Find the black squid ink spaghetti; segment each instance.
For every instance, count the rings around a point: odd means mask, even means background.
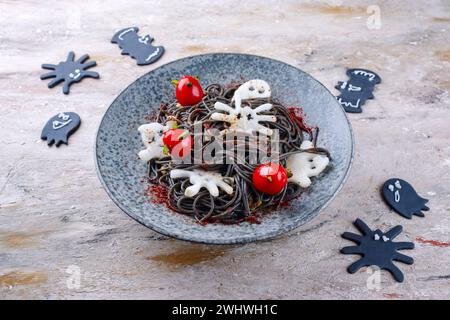
[[[176,86],[176,100],[161,105],[154,122],[142,125],[139,130],[146,148],[139,153],[139,157],[148,164],[148,178],[151,184],[164,189],[165,202],[172,210],[192,217],[201,223],[219,222],[229,224],[255,220],[270,208],[276,208],[299,196],[312,183],[311,179],[325,170],[329,163],[330,155],[326,149],[316,146],[319,129],[306,126],[301,108],[285,106],[272,96],[269,84],[262,80],[257,79],[229,86],[210,84],[203,90],[197,78],[186,76],[174,82]]]

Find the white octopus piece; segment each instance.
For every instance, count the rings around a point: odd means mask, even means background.
[[[165,126],[157,122],[142,125],[137,129],[141,135],[142,141],[146,149],[142,150],[138,153],[139,158],[144,161],[147,162],[155,158],[161,158],[165,156],[163,150],[164,144],[162,140],[164,132],[168,130],[177,122],[173,121],[168,121]]]
[[[317,176],[326,168],[329,163],[329,159],[327,156],[308,152],[300,152],[292,155],[288,157],[286,166],[288,170],[293,174],[288,180],[297,184],[304,188],[311,186],[311,181],[310,177]],[[307,150],[313,148],[313,143],[310,141],[303,141],[300,147],[303,150]]]
[[[268,115],[260,115],[259,113],[271,110],[273,105],[269,103],[263,104],[253,109],[247,106],[243,108],[240,106],[243,99],[266,98],[270,97],[271,92],[268,84],[262,80],[254,79],[256,80],[250,80],[239,87],[234,94],[232,101],[234,100],[235,106],[234,108],[222,102],[216,102],[214,106],[215,110],[222,111],[225,113],[215,112],[210,116],[212,120],[228,122],[230,126],[229,128],[221,131],[221,134],[226,134],[229,132],[239,132],[251,134],[255,131],[265,135],[270,136],[273,134],[273,130],[259,123],[260,121],[276,122],[276,117]]]
[[[189,178],[189,181],[192,185],[185,190],[185,196],[190,197],[197,195],[201,188],[206,188],[213,197],[217,197],[219,194],[219,188],[226,192],[227,194],[231,195],[234,191],[233,187],[224,181],[228,178],[222,176],[220,173],[194,169],[192,171],[180,169],[172,169],[169,176],[173,179],[184,178]]]
[[[266,81],[258,79],[255,79],[248,81],[241,85],[235,92],[231,101],[235,101],[236,105],[240,108],[242,100],[250,99],[263,98],[267,98],[271,97],[271,90],[269,85]]]

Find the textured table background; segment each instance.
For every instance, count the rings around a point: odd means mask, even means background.
[[[0,261],[0,298],[266,298],[323,298],[346,299],[450,298],[450,40],[450,6],[448,1],[265,1],[148,1],[92,1],[83,1],[8,1],[0,1]],[[346,79],[345,67],[364,67],[378,72],[384,81],[375,91],[376,99],[367,103],[362,114],[349,115],[356,138],[356,157],[349,180],[334,202],[314,221],[276,240],[239,246],[212,246],[191,244],[166,238],[134,222],[117,208],[107,196],[96,177],[93,158],[93,147],[96,129],[105,110],[115,97],[136,78],[158,66],[178,58],[208,52],[239,52],[263,55],[284,61],[309,72],[331,89],[337,81]],[[364,269],[352,276],[344,270],[357,257],[338,254],[339,248],[350,243],[340,238],[340,233],[352,229],[352,221],[358,216],[371,226],[384,229],[403,223],[405,230],[399,239],[416,242],[416,250],[409,252],[417,262],[412,266],[400,265],[406,276],[404,284],[398,284],[383,270],[379,291],[366,286],[369,275]],[[63,95],[60,88],[49,90],[40,78],[40,63],[58,63],[71,49],[80,55],[88,52],[97,63],[102,80],[87,79],[73,87],[70,96]],[[387,208],[380,198],[379,187],[391,175],[409,180],[423,196],[430,199],[431,210],[425,218],[404,219]],[[142,34],[149,33],[167,49],[163,58],[151,66],[139,67],[108,41],[117,29],[133,25],[140,26]],[[39,138],[42,127],[49,118],[59,111],[76,111],[84,119],[81,128],[71,139],[69,147],[49,148]],[[373,29],[366,9],[373,4],[380,7],[381,29]],[[80,270],[79,286],[72,276]]]

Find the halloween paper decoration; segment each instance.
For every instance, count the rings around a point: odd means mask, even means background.
[[[54,143],[58,147],[63,143],[67,145],[69,136],[70,136],[80,127],[81,121],[79,115],[73,112],[62,112],[49,119],[42,131],[41,136],[41,140],[47,140],[47,144],[51,147]]]
[[[365,103],[367,99],[374,99],[373,92],[375,85],[381,83],[381,78],[374,72],[364,69],[348,69],[346,73],[349,77],[349,80],[345,82],[339,82],[335,87],[340,93],[337,99],[346,112],[353,113],[361,113],[362,111],[361,106]]]
[[[48,88],[52,88],[59,84],[59,83],[64,82],[63,89],[63,94],[69,94],[70,90],[70,86],[74,83],[80,82],[82,79],[87,77],[97,79],[99,78],[99,73],[91,71],[85,71],[88,69],[96,66],[96,62],[92,61],[87,63],[83,63],[89,59],[89,55],[86,54],[82,56],[76,61],[74,60],[75,56],[74,52],[70,52],[66,60],[61,62],[57,65],[51,64],[43,64],[42,67],[44,69],[53,70],[45,74],[41,75],[41,80],[52,78],[55,78],[48,83]]]
[[[378,229],[373,232],[362,220],[358,219],[353,223],[363,235],[359,235],[354,233],[346,232],[342,234],[343,238],[357,243],[357,245],[345,247],[341,249],[341,253],[346,254],[353,254],[362,255],[361,259],[356,261],[347,268],[347,271],[352,274],[358,271],[360,268],[373,265],[390,272],[396,281],[403,282],[404,276],[400,269],[394,265],[393,260],[407,264],[413,264],[414,260],[410,257],[398,252],[398,250],[409,250],[414,248],[414,243],[410,242],[392,242],[401,232],[403,228],[399,225],[384,233]]]
[[[126,28],[119,31],[112,38],[111,42],[118,44],[121,49],[123,55],[129,55],[136,60],[138,65],[147,65],[152,63],[156,61],[161,57],[164,52],[164,47],[160,46],[154,46],[151,44],[154,39],[148,35],[139,38],[138,33],[139,29],[136,27],[129,27],[131,28]]]
[[[388,180],[384,183],[382,188],[382,192],[384,199],[388,205],[401,215],[406,218],[411,219],[413,215],[421,217],[425,216],[422,210],[427,211],[430,209],[425,205],[428,201],[428,199],[425,199],[419,196],[412,186],[407,182],[401,179],[393,178]]]

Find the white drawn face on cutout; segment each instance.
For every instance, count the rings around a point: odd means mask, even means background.
[[[59,113],[57,117],[63,121],[55,120],[52,122],[52,126],[55,131],[64,127],[69,124],[72,120],[71,118],[70,120],[70,116],[64,113]]]
[[[269,85],[266,81],[258,79],[255,79],[248,81],[240,86],[236,91],[234,95],[233,100],[239,100],[239,101],[248,99],[265,98],[269,98],[271,95],[271,90]]]
[[[388,185],[388,189],[392,192],[394,193],[394,201],[398,203],[400,200],[401,199],[399,190],[402,188],[401,184],[399,180],[396,180],[394,184],[395,185],[390,184]]]
[[[74,72],[73,72],[69,74],[69,78],[73,79],[74,80],[78,80],[80,78],[81,74],[81,70],[79,69],[75,69]]]
[[[386,242],[390,240],[390,239],[380,232],[376,232],[374,235],[374,240],[379,241],[381,241]]]

